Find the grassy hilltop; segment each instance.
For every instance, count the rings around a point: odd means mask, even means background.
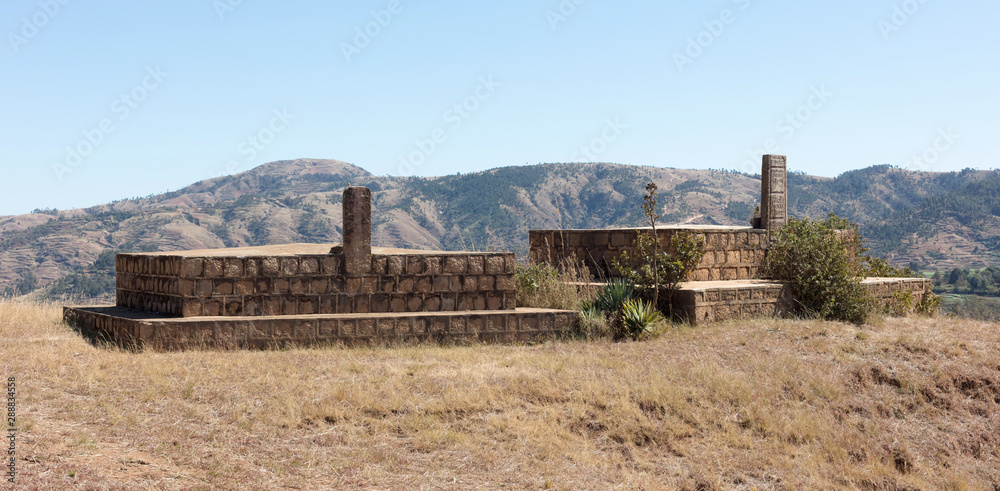
[[[18,489],[148,489],[342,488],[353,489],[487,488],[534,489],[996,489],[1000,481],[1000,331],[997,324],[955,319],[886,319],[865,327],[816,321],[764,320],[671,330],[652,341],[633,343],[561,341],[532,346],[410,347],[394,349],[306,349],[277,352],[231,352],[133,353],[92,345],[61,323],[56,305],[0,301],[0,369],[18,380]]]

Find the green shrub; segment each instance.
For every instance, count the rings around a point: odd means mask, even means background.
[[[660,290],[664,294],[658,298],[657,307],[660,312],[671,312],[674,296],[679,286],[700,263],[704,254],[705,245],[704,240],[683,232],[677,232],[672,235],[669,247],[660,249],[656,255],[656,271],[653,266],[655,242],[649,234],[639,234],[633,245],[633,253],[624,250],[619,257],[612,260],[612,268],[625,280],[635,286],[637,292],[643,299],[652,300],[656,297],[655,286],[658,279]]]
[[[636,339],[653,331],[654,326],[662,321],[662,317],[652,304],[640,299],[632,299],[624,302],[621,309],[621,325],[622,331],[620,337],[627,337],[631,339]]]
[[[823,220],[790,218],[769,250],[764,263],[765,274],[770,278],[791,283],[796,298],[805,314],[828,319],[862,324],[872,310],[874,302],[866,287],[860,282],[866,271],[864,258],[860,256],[864,249],[856,226],[832,214]]]

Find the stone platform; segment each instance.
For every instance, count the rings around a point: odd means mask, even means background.
[[[371,247],[371,192],[368,188],[348,187],[343,194],[343,245],[303,244],[170,252],[118,254],[116,258],[116,306],[64,308],[65,322],[121,345],[159,349],[221,348],[230,349],[262,349],[315,344],[380,345],[420,342],[520,342],[547,339],[574,329],[579,313],[571,311],[516,309],[515,254],[508,252],[456,252],[379,248]]]
[[[758,279],[747,280],[694,282],[682,283],[675,297],[675,304],[681,315],[693,324],[719,321],[781,316],[795,313],[797,308],[791,288],[787,283]],[[880,305],[885,307],[902,297],[907,297],[911,303],[910,308],[924,298],[932,289],[932,280],[921,278],[865,278],[862,282]]]
[[[359,346],[382,346],[428,342],[448,344],[463,344],[479,342],[509,343],[543,341],[568,333],[577,322],[577,312],[539,309],[491,310],[478,311],[314,315],[182,317],[172,317],[113,306],[64,308],[64,319],[69,325],[93,331],[104,339],[126,347],[165,350],[205,348],[238,349],[273,349],[294,346],[334,345]]]

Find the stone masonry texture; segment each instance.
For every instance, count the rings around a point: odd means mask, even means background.
[[[348,275],[365,275],[371,271],[371,238],[372,230],[371,207],[371,192],[368,188],[360,187],[348,187],[343,194],[343,243],[345,263],[344,267]]]
[[[599,281],[615,276],[610,262],[626,251],[632,254],[635,238],[640,233],[650,233],[648,228],[623,228],[596,230],[529,230],[530,260],[536,263],[545,262],[556,266],[566,262],[586,265],[595,279]],[[766,231],[747,227],[696,227],[684,228],[671,226],[657,229],[658,240],[665,247],[669,245],[674,234],[689,233],[705,241],[705,253],[701,262],[691,275],[690,280],[695,281],[737,280],[755,278],[763,260],[766,249]]]
[[[117,305],[141,311],[183,317],[216,316],[261,316],[311,314],[456,311],[479,310],[513,310],[515,306],[514,253],[430,253],[419,251],[409,254],[374,254],[369,257],[369,273],[362,275],[346,275],[345,254],[301,255],[218,256],[174,255],[167,253],[119,254],[116,261]]]
[[[761,185],[761,226],[772,232],[778,231],[787,221],[787,176],[786,157],[777,155],[764,155],[762,164]]]

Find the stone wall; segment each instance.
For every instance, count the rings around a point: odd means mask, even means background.
[[[675,304],[679,313],[690,322],[694,324],[700,323],[788,315],[798,311],[791,286],[785,283],[763,280],[744,281],[697,283],[685,283],[675,296]],[[932,290],[932,281],[924,278],[867,278],[861,281],[873,296],[878,308],[892,312],[901,311],[912,311]],[[907,299],[912,303],[903,306],[897,305],[900,299]]]
[[[672,236],[677,233],[689,233],[705,241],[705,252],[702,261],[689,277],[691,281],[740,280],[755,278],[764,258],[767,236],[767,230],[739,227],[672,226],[656,229],[659,242],[665,247],[670,244]],[[529,232],[531,262],[558,265],[566,261],[587,266],[594,278],[601,280],[615,276],[610,265],[611,260],[620,256],[623,251],[634,253],[633,244],[638,233],[649,233],[649,228],[619,228],[598,230],[533,230]]]
[[[508,343],[538,341],[558,337],[570,331],[576,322],[577,312],[534,309],[520,309],[508,312],[469,312],[292,316],[258,318],[239,317],[199,318],[160,318],[116,307],[81,307],[64,309],[64,319],[69,325],[82,326],[123,346],[166,350],[212,348],[235,349],[266,349],[323,344],[340,344],[352,346],[380,346],[407,343],[434,342],[443,343],[498,342]]]
[[[243,256],[234,251],[232,256],[200,255],[196,251],[189,253],[118,254],[116,264],[117,306],[181,317],[214,316],[259,316],[313,314],[487,310],[509,310],[515,308],[514,253],[451,253],[371,254],[369,272],[361,275],[346,275],[344,254],[311,254]]]

